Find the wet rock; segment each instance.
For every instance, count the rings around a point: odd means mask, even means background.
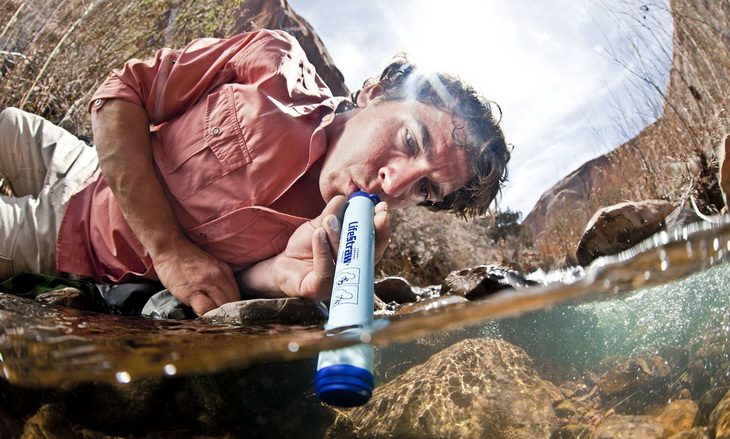
[[[593,435],[593,439],[614,439],[618,438],[625,439],[664,439],[664,427],[649,416],[612,415],[604,419],[597,427]]]
[[[675,400],[668,404],[656,418],[657,421],[664,426],[666,435],[671,436],[680,432],[691,429],[695,424],[697,416],[699,410],[698,406],[693,400]]]
[[[497,437],[509,439],[526,438],[534,439],[549,438],[557,428],[557,420],[553,411],[551,398],[559,392],[555,386],[539,378],[530,359],[523,350],[501,340],[468,339],[442,351],[423,363],[375,390],[372,398],[366,405],[340,414],[328,433],[327,438],[349,438],[440,437],[476,438]]]
[[[167,401],[167,387],[170,383],[162,378],[141,378],[126,384],[115,384],[103,382],[80,383],[66,386],[64,400],[66,412],[75,419],[83,419],[86,426],[102,428],[108,431],[128,432],[141,429],[146,425],[155,425],[162,422],[163,416],[159,408],[164,407]]]
[[[674,204],[661,200],[646,200],[639,202],[626,202],[603,208],[596,212],[589,222],[576,250],[576,256],[580,264],[585,266],[598,257],[608,255],[616,254],[631,247],[660,230],[664,220],[674,209]]]
[[[21,426],[4,410],[0,407],[0,438],[13,438],[19,435],[21,430]]]
[[[578,415],[578,410],[574,403],[569,400],[564,400],[558,404],[555,408],[555,415],[561,418],[565,418],[572,417]]]
[[[36,301],[52,305],[58,305],[65,306],[81,310],[87,309],[87,300],[84,294],[78,288],[68,287],[39,294],[35,298]]]
[[[679,206],[666,217],[662,229],[669,231],[682,228],[696,222],[702,221],[702,217],[698,216],[694,209],[684,206]]]
[[[374,285],[374,289],[376,296],[386,303],[394,302],[400,304],[415,302],[419,299],[418,298],[409,282],[405,279],[401,277],[389,277],[376,281]]]
[[[702,425],[706,425],[712,412],[726,394],[730,391],[730,387],[716,387],[710,389],[702,395],[698,402],[699,411],[698,416],[697,424]]]
[[[712,412],[709,419],[709,427],[715,432],[715,439],[730,439],[730,393],[728,391]]]
[[[668,437],[667,439],[711,439],[710,435],[706,427],[697,427],[692,429],[680,432]]]
[[[498,291],[509,288],[516,289],[534,285],[538,283],[527,279],[521,273],[501,267],[492,265],[482,265],[476,267],[457,271],[450,273],[443,282],[441,289],[441,294],[444,295],[450,294],[465,297],[469,300],[477,300],[492,294]]]
[[[665,360],[661,357],[656,356],[647,358],[634,358],[618,363],[600,377],[598,386],[601,397],[605,400],[607,406],[615,406],[616,413],[636,413],[645,410],[648,405],[658,401],[671,372]]]
[[[287,325],[311,325],[323,323],[328,319],[328,312],[326,306],[320,301],[296,298],[282,298],[278,299],[254,299],[227,303],[207,313],[200,318],[211,322],[247,325],[282,324]]]
[[[584,424],[571,424],[561,427],[560,430],[555,434],[555,439],[581,439],[591,437],[591,432],[595,429],[592,426]]]
[[[62,439],[75,437],[71,424],[66,418],[61,407],[56,404],[46,404],[39,409],[37,413],[27,420],[19,439],[36,439],[40,438],[47,439]]]

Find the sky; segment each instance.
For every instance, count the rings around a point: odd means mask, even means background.
[[[443,71],[460,76],[487,98],[497,102],[503,113],[501,125],[507,140],[514,148],[509,168],[509,180],[503,192],[499,210],[521,211],[525,217],[544,192],[588,160],[606,153],[628,140],[660,115],[661,104],[660,93],[666,87],[671,56],[672,23],[667,0],[553,0],[546,2],[530,0],[288,0],[293,9],[311,24],[322,40],[351,91],[358,90],[365,79],[380,72],[395,53],[405,51],[419,68]]]

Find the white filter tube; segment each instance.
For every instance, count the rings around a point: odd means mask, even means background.
[[[379,201],[377,196],[358,191],[349,196],[344,218],[337,259],[328,320],[324,328],[328,330],[343,328],[343,332],[351,332],[355,337],[364,334],[362,327],[369,327],[373,320],[374,300],[374,246],[375,240],[374,217],[374,207]],[[315,390],[320,400],[331,405],[343,407],[352,407],[362,405],[370,399],[374,385],[373,370],[373,345],[359,344],[352,346],[320,353],[315,381]]]

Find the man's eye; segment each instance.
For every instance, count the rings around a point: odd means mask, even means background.
[[[424,179],[422,179],[419,183],[419,194],[424,200],[428,200],[430,197],[430,192],[428,182]]]
[[[418,145],[413,135],[410,130],[411,129],[406,129],[406,141],[407,145],[412,152],[414,153],[418,150]]]

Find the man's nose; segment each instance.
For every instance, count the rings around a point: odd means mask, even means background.
[[[382,184],[382,188],[386,195],[392,198],[401,198],[409,195],[409,190],[416,182],[420,180],[422,172],[415,164],[410,166],[388,166],[381,169],[380,174]]]

